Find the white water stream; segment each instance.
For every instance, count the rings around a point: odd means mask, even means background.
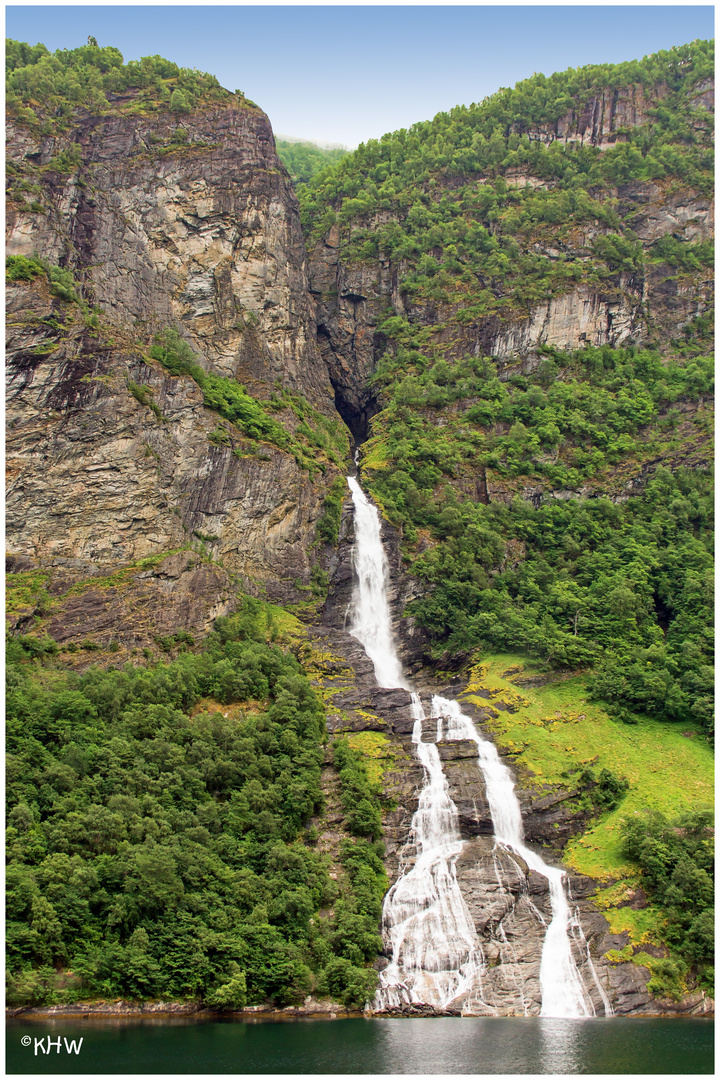
[[[435,720],[435,741],[423,741],[423,723],[428,721],[418,694],[413,693],[413,741],[426,778],[412,822],[406,864],[401,864],[399,877],[386,896],[383,908],[383,932],[393,958],[382,973],[375,1007],[386,1010],[407,1003],[421,1003],[443,1008],[460,995],[473,1011],[494,1012],[482,1000],[483,951],[456,878],[455,863],[464,845],[459,832],[457,810],[451,798],[436,743],[443,739],[475,741],[491,814],[496,844],[519,855],[530,868],[548,879],[552,916],[544,939],[540,971],[542,998],[541,1017],[582,1017],[596,1014],[575,964],[570,943],[571,914],[564,886],[564,871],[549,866],[523,842],[522,819],[511,776],[492,743],[483,738],[457,702],[436,695],[432,700],[432,716]],[[350,615],[349,632],[361,642],[374,665],[377,681],[381,687],[411,689],[403,673],[392,634],[388,594],[389,577],[377,510],[366,497],[355,478],[348,477],[355,510],[354,568],[357,578]],[[603,993],[606,1015],[612,1011]]]
[[[402,667],[394,645],[387,592],[389,580],[388,566],[382,542],[377,509],[370,503],[354,477],[347,477],[352,494],[355,512],[355,543],[353,551],[353,563],[356,576],[349,632],[360,641],[374,666],[379,686],[410,689],[402,673]]]

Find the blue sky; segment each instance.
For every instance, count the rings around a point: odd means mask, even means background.
[[[41,40],[50,50],[79,46],[92,33],[101,45],[116,45],[127,60],[158,53],[180,64],[214,73],[229,90],[240,89],[268,113],[275,133],[351,145],[430,117],[457,104],[471,103],[536,72],[546,73],[596,62],[620,62],[714,34],[714,6],[662,5],[620,6],[480,6],[177,6],[58,6],[11,5],[6,8],[6,36],[33,43]]]

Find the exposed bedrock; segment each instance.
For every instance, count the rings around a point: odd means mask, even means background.
[[[375,267],[347,266],[339,259],[337,227],[333,227],[325,238],[316,247],[309,265],[309,286],[316,304],[317,338],[318,348],[325,361],[333,388],[336,408],[351,431],[358,445],[367,438],[370,420],[378,408],[374,391],[367,385],[385,345],[385,338],[376,330],[380,310],[388,291],[392,294],[392,274],[388,281],[381,268],[378,272]]]
[[[74,331],[48,353],[44,328],[19,322],[9,330],[7,416],[7,538],[9,550],[45,566],[57,559],[73,559],[77,568],[115,567],[201,539],[227,569],[241,574],[249,588],[264,588],[270,600],[300,600],[293,581],[308,579],[312,560],[309,550],[325,490],[286,453],[265,443],[260,454],[246,446],[245,456],[237,457],[230,445],[214,445],[209,438],[218,425],[218,415],[203,407],[201,390],[192,380],[172,377],[157,366],[146,364],[134,348],[107,347],[82,330]],[[161,416],[133,396],[127,384],[142,385]],[[12,289],[12,295],[31,291]]]
[[[520,856],[495,844],[483,778],[477,762],[477,746],[470,741],[443,741],[438,746],[451,797],[456,805],[463,847],[454,865],[458,883],[476,930],[485,960],[480,1001],[475,994],[451,1002],[445,1012],[530,1016],[540,1014],[540,964],[543,944],[551,910],[547,879],[528,868]],[[371,663],[360,645],[343,627],[344,608],[330,603],[326,615],[326,625],[310,629],[311,637],[326,655],[333,654],[329,728],[332,735],[363,731],[386,734],[390,751],[381,783],[388,805],[383,813],[386,866],[391,885],[416,857],[411,839],[411,825],[425,777],[412,742],[413,719],[409,692],[378,688]],[[571,912],[570,947],[596,1014],[604,1016],[606,999],[616,1014],[672,1012],[677,1010],[650,997],[646,989],[649,971],[631,963],[612,963],[603,957],[609,949],[623,949],[628,935],[612,933],[603,914],[591,901],[599,886],[591,879],[570,873],[566,880]],[[517,788],[527,843],[540,849],[545,860],[559,866],[559,852],[568,837],[584,827],[587,819],[564,807],[571,793],[524,785]],[[431,1007],[403,1006],[397,1012],[410,1015],[432,1015]],[[482,709],[463,705],[484,735]],[[692,997],[678,1009],[690,1012],[703,1006]],[[450,689],[433,689],[456,697],[462,687],[455,683]],[[344,577],[347,590],[352,577],[348,563]],[[390,961],[387,955],[378,960],[380,970]],[[350,547],[350,534],[346,523],[345,542]]]
[[[294,189],[277,157],[269,120],[259,109],[235,105],[214,107],[179,120],[166,114],[149,117],[114,115],[88,117],[69,133],[36,141],[10,125],[7,150],[11,161],[43,164],[68,145],[79,146],[83,164],[69,177],[46,173],[48,214],[9,212],[7,227],[7,253],[29,255],[35,251],[75,272],[109,321],[148,334],[169,325],[179,325],[207,367],[253,385],[271,385],[275,379],[309,398],[320,411],[334,414],[326,366],[316,347],[314,315],[308,289],[305,252]],[[168,152],[181,128],[185,142]]]
[[[7,254],[40,255],[69,269],[101,312],[101,330],[86,325],[76,306],[53,298],[43,277],[9,286],[7,357],[7,542],[10,553],[67,578],[70,559],[75,581],[114,571],[142,558],[194,544],[218,561],[215,597],[188,619],[192,629],[204,633],[210,617],[236,603],[237,587],[229,588],[228,579],[273,601],[296,603],[307,599],[316,526],[332,471],[313,480],[288,451],[246,438],[203,405],[203,393],[193,379],[172,377],[146,354],[154,331],[177,326],[207,370],[241,380],[256,396],[267,397],[277,382],[336,420],[332,387],[317,344],[297,202],[289,177],[277,158],[270,124],[262,111],[233,103],[187,116],[84,116],[70,132],[36,138],[10,124],[7,149],[10,160],[23,167],[42,166],[70,144],[80,148],[82,163],[72,175],[38,172],[47,213],[24,213],[10,206],[7,223]],[[99,623],[89,612],[84,628],[74,616],[67,622],[81,635],[98,631],[99,640],[125,636],[119,606],[108,605]],[[280,418],[292,428],[299,420],[288,410]]]

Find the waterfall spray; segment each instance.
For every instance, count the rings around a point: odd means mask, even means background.
[[[424,771],[424,782],[398,879],[386,895],[383,907],[383,935],[392,960],[382,973],[375,1007],[388,1010],[410,1002],[445,1008],[455,999],[473,1000],[473,1011],[493,1013],[482,999],[482,980],[485,964],[481,945],[457,881],[455,865],[463,846],[459,831],[457,809],[451,798],[436,743],[444,738],[473,740],[478,748],[478,764],[485,782],[496,844],[519,855],[527,865],[548,880],[552,917],[544,938],[541,962],[542,1016],[579,1017],[596,1014],[572,956],[570,937],[571,914],[564,886],[564,871],[551,867],[524,843],[521,814],[511,775],[492,743],[482,737],[457,702],[436,695],[432,701],[435,737],[431,742],[423,739],[423,722],[427,720],[419,695],[413,693],[413,743]],[[356,583],[351,608],[350,633],[362,643],[373,664],[379,686],[411,689],[404,675],[393,637],[388,596],[389,576],[377,509],[370,503],[354,477],[348,478],[355,510],[355,543],[353,554]]]

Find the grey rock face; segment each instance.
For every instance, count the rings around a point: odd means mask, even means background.
[[[8,302],[8,469],[7,536],[10,551],[46,568],[72,557],[85,575],[198,542],[224,567],[217,580],[235,572],[245,588],[285,602],[303,601],[315,555],[310,551],[328,479],[312,480],[288,452],[235,435],[214,437],[220,417],[203,406],[203,393],[191,378],[173,378],[145,354],[153,332],[173,325],[190,342],[202,368],[243,381],[253,393],[266,398],[275,383],[304,396],[319,411],[336,418],[327,370],[318,350],[295,193],[276,155],[270,125],[261,111],[232,104],[182,118],[186,144],[171,149],[179,121],[173,117],[83,116],[75,129],[55,139],[36,139],[11,125],[7,150],[12,161],[44,163],[71,143],[81,148],[82,163],[72,176],[40,173],[47,213],[8,213],[7,252],[30,256],[34,251],[69,268],[101,312],[102,331],[86,327],[77,307],[53,299],[43,278],[10,286]],[[233,608],[235,591],[222,584],[211,610]],[[139,385],[146,404],[132,393]]]
[[[244,577],[249,586],[264,585],[270,598],[295,597],[293,579],[308,580],[310,566],[308,552],[322,500],[322,491],[288,454],[266,444],[261,455],[238,459],[229,446],[214,446],[208,439],[218,423],[218,416],[202,406],[202,393],[192,380],[176,378],[144,362],[133,350],[103,349],[79,329],[57,349],[45,356],[46,331],[20,323],[10,331],[7,460],[10,481],[7,502],[7,541],[12,552],[41,561],[73,557],[89,567],[133,561],[205,536],[210,552]],[[128,382],[147,387],[163,418],[159,419],[129,391]]]
[[[385,339],[376,329],[382,307],[391,299],[397,313],[404,310],[397,291],[398,271],[385,262],[376,266],[348,265],[339,254],[339,229],[335,225],[313,250],[309,264],[309,284],[316,306],[318,345],[326,362],[335,394],[336,407],[350,426],[357,443],[367,438],[369,421],[377,410],[375,395],[366,385],[385,346]]]
[[[270,123],[261,111],[233,104],[191,114],[181,121],[187,143],[169,152],[179,121],[168,114],[147,118],[113,115],[85,118],[75,130],[45,146],[10,128],[8,149],[11,160],[47,159],[71,143],[81,148],[83,161],[77,172],[65,179],[50,173],[47,214],[10,213],[7,225],[7,254],[31,255],[34,250],[78,273],[108,320],[126,328],[138,322],[146,333],[177,324],[199,354],[204,366],[252,384],[271,385],[275,379],[308,397],[319,410],[335,415],[326,367],[316,348],[314,316],[308,291],[305,256],[295,193],[276,155]]]

